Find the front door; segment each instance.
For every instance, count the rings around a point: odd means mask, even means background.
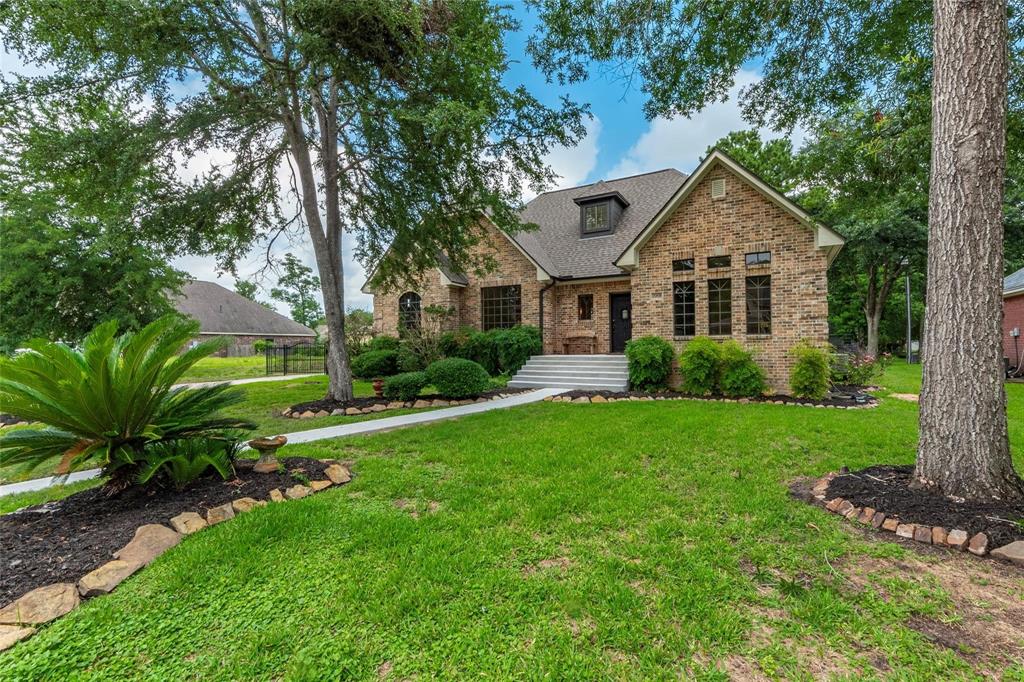
[[[612,353],[620,353],[624,351],[627,342],[631,337],[631,293],[615,293],[610,295],[610,318],[611,322],[610,337],[610,347]]]

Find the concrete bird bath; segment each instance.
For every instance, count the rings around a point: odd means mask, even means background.
[[[275,454],[278,449],[287,443],[287,438],[280,435],[278,436],[257,438],[249,441],[248,445],[260,453],[260,458],[254,466],[253,471],[260,473],[270,473],[278,470],[279,464]]]

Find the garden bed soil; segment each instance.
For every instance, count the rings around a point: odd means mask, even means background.
[[[849,386],[835,386],[826,398],[818,401],[793,397],[786,395],[774,395],[734,399],[763,403],[791,403],[803,405],[817,405],[841,407],[860,407],[877,403],[877,398],[865,392],[865,388]],[[559,395],[572,399],[582,397],[592,398],[599,395],[605,398],[628,399],[632,397],[643,398],[723,400],[725,396],[714,396],[700,397],[676,391],[642,391],[570,390]],[[863,402],[856,401],[859,396]]]
[[[322,480],[328,463],[306,458],[283,458],[285,471],[261,474],[252,471],[253,460],[240,460],[236,465],[237,478],[225,481],[215,473],[204,475],[181,490],[160,487],[132,488],[117,496],[107,497],[98,487],[86,490],[57,501],[26,508],[0,516],[0,608],[32,589],[58,582],[75,582],[84,575],[113,559],[113,553],[131,541],[138,527],[147,524],[167,524],[172,517],[189,510],[204,515],[207,510],[243,497],[267,499],[270,490],[277,488],[283,490],[296,484],[304,477],[309,480]]]
[[[913,466],[878,465],[855,472],[837,475],[830,483],[825,494],[826,502],[841,496],[857,507],[870,507],[890,516],[894,516],[904,523],[964,530],[969,537],[981,532],[989,536],[989,547],[1000,547],[1017,540],[1024,540],[1024,503],[958,503],[946,498],[908,487],[913,471]]]
[[[13,425],[19,423],[23,420],[13,415],[2,413],[0,413],[0,427]]]
[[[399,401],[385,398],[369,397],[360,397],[345,401],[338,401],[327,398],[292,405],[288,410],[292,413],[300,413],[308,411],[315,413],[322,410],[329,412],[338,409],[345,409],[353,407],[359,409],[363,409],[377,405],[386,406],[391,403]],[[530,392],[533,388],[502,388],[485,391],[472,400],[479,398],[491,399],[503,395],[509,395]],[[455,400],[435,394],[417,396],[417,400],[431,401],[436,400]]]

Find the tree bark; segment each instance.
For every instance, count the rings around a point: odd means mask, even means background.
[[[920,412],[920,438],[913,485],[947,496],[973,500],[1024,498],[1024,485],[1013,469],[1009,448],[1000,340],[1003,231],[1002,206],[1005,166],[1008,47],[1007,7],[1005,0],[934,0],[933,139],[929,210],[928,283],[923,359],[924,367]]]
[[[325,188],[328,225],[326,233],[319,209],[319,194],[308,143],[303,128],[298,94],[293,88],[290,94],[291,104],[283,113],[286,136],[296,165],[302,201],[302,208],[313,247],[324,300],[325,318],[329,336],[327,355],[328,390],[327,397],[340,401],[350,400],[353,396],[351,370],[344,336],[343,279],[342,275],[340,214],[337,208],[337,135],[319,112],[321,132],[321,154],[325,163]],[[333,147],[334,165],[326,162]]]

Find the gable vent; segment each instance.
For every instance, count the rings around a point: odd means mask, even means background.
[[[726,193],[726,188],[725,177],[711,180],[711,199],[720,199],[725,197]]]

